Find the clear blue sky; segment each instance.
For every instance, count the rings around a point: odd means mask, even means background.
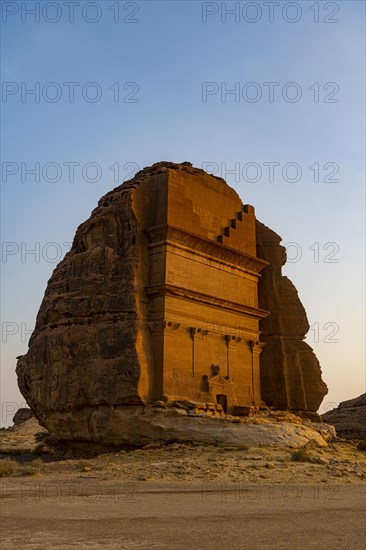
[[[15,357],[26,352],[28,340],[48,280],[58,260],[64,255],[78,225],[88,217],[101,196],[135,171],[160,160],[187,161],[223,176],[239,193],[244,202],[254,204],[258,218],[281,234],[291,260],[284,270],[297,287],[313,328],[307,338],[320,360],[329,392],[322,408],[330,408],[365,391],[364,348],[364,181],[365,5],[362,1],[318,2],[246,2],[154,1],[122,2],[110,1],[73,3],[74,19],[71,23],[70,7],[62,2],[2,2],[2,221],[2,351],[1,374],[2,424],[10,422],[12,409],[24,402],[16,386]],[[30,14],[39,5],[39,14]],[[36,175],[26,171],[36,167]],[[268,176],[272,165],[274,178]]]

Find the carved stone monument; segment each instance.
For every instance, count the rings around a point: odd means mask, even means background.
[[[127,407],[142,407],[157,400],[172,402],[183,399],[217,404],[229,414],[253,406],[269,405],[280,408],[316,412],[326,392],[318,362],[310,347],[303,340],[308,328],[306,315],[292,283],[280,273],[286,256],[277,235],[257,221],[253,206],[243,204],[237,193],[222,180],[186,163],[161,162],[141,171],[132,179],[105,195],[91,215],[77,230],[71,250],[55,269],[45,292],[27,354],[19,358],[17,369],[19,387],[40,422],[57,437],[66,441],[97,440],[102,428],[104,439],[113,443],[118,427],[118,412]]]

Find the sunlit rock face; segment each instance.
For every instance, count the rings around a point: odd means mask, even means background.
[[[17,369],[19,387],[39,421],[57,438],[75,445],[115,446],[120,441],[119,432],[126,433],[131,407],[138,411],[157,400],[173,404],[178,398],[213,404],[228,413],[238,413],[266,405],[305,411],[316,411],[326,391],[317,359],[303,339],[308,329],[306,315],[293,284],[280,274],[285,257],[277,235],[256,220],[253,206],[243,204],[238,194],[223,181],[185,163],[177,164],[162,162],[144,170],[103,197],[89,219],[78,228],[70,251],[55,269],[50,279],[39,311],[27,354],[19,358]]]

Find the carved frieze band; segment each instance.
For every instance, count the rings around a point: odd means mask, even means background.
[[[214,260],[218,260],[232,265],[239,266],[250,272],[257,274],[269,263],[257,257],[239,251],[225,245],[193,233],[168,225],[161,225],[152,227],[146,230],[147,235],[150,242],[149,247],[159,246],[162,244],[169,244],[192,250],[210,257]]]
[[[267,317],[270,314],[267,311],[236,303],[195,291],[169,284],[157,284],[144,287],[148,296],[161,295],[172,295],[182,297],[188,300],[200,302],[209,305],[222,308],[239,313],[254,317],[258,319]]]

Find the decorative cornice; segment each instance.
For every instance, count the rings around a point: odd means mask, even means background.
[[[263,268],[270,263],[253,255],[242,252],[218,242],[199,235],[167,224],[166,224],[151,227],[145,230],[148,236],[149,242],[148,247],[152,248],[163,245],[169,245],[194,252],[207,258],[244,270],[253,274],[258,275]]]
[[[209,295],[195,291],[169,284],[155,284],[144,287],[148,296],[165,295],[169,295],[187,299],[188,300],[198,302],[236,312],[237,313],[248,315],[260,319],[268,316],[270,312],[256,308],[255,308]]]

